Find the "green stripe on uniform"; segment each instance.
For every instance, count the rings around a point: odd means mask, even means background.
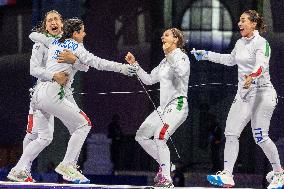
[[[181,111],[182,108],[184,103],[183,98],[181,95],[179,98],[178,96],[178,103],[176,109],[180,111]]]
[[[64,98],[65,94],[64,87],[62,86],[61,85],[60,90],[58,94],[59,95],[59,99],[62,100]]]
[[[266,40],[265,52],[265,56],[268,57],[269,57],[270,53],[270,47],[268,42]]]

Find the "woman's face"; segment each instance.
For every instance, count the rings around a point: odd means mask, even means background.
[[[84,25],[82,25],[81,30],[78,32],[74,32],[73,35],[73,39],[77,41],[78,43],[82,43],[84,38],[86,34],[84,29]]]
[[[240,31],[240,33],[242,37],[248,37],[248,38],[252,36],[257,24],[256,22],[253,22],[249,20],[249,15],[245,13],[243,13],[240,17],[240,22],[239,20],[238,24]]]
[[[49,13],[46,17],[46,30],[49,34],[54,35],[58,35],[62,33],[62,29],[63,25],[60,15],[59,15],[56,13]]]
[[[170,30],[166,30],[163,34],[161,38],[162,43],[163,45],[163,49],[165,53],[166,54],[170,53],[173,50],[177,48],[177,46],[178,38],[174,36],[171,30],[169,29]]]

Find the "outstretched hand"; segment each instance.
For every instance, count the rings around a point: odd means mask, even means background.
[[[136,75],[137,71],[137,67],[133,65],[125,64],[122,65],[122,70],[121,68],[120,73],[121,73],[127,76],[132,76]]]
[[[57,60],[58,58],[57,62],[60,63],[66,63],[73,64],[75,63],[77,58],[70,50],[66,49],[63,50],[63,51],[59,53],[57,57],[58,57]]]
[[[208,59],[204,56],[208,54],[208,51],[202,50],[195,50],[195,48],[193,48],[193,51],[192,49],[191,54],[193,54],[197,61],[204,60]]]
[[[129,51],[125,57],[125,59],[129,64],[133,65],[131,64],[135,64],[136,61],[134,55],[131,53]]]

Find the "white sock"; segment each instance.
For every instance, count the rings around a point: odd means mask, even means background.
[[[234,165],[237,159],[237,158],[239,151],[239,140],[237,136],[226,136],[226,140],[224,152],[224,170],[226,170],[230,172],[232,175],[233,171]]]
[[[22,155],[20,159],[14,168],[16,170],[25,170],[29,171],[30,170],[30,166],[33,161],[45,147],[49,145],[51,141],[48,141],[43,139],[37,138],[37,139],[29,143],[24,150]]]
[[[282,171],[283,170],[281,166],[278,152],[277,148],[273,141],[269,138],[269,139],[259,144],[260,148],[261,147],[269,161],[273,169],[273,171],[278,172]]]
[[[76,156],[74,163],[74,164],[78,165],[78,162],[81,150],[80,152],[79,150],[79,152]]]
[[[150,156],[154,158],[154,160],[160,164],[159,162],[158,153],[158,149],[156,143],[151,139],[145,138],[139,137],[141,138],[136,137],[136,140],[141,146]]]
[[[158,156],[159,158],[160,166],[162,169],[162,173],[165,178],[171,181],[171,175],[170,177],[171,169],[170,156],[170,152],[165,140],[154,139],[155,142],[157,146],[158,150]]]
[[[83,126],[75,131],[71,136],[69,141],[68,144],[67,150],[64,158],[62,162],[63,164],[67,164],[72,163],[78,160],[78,155],[80,152],[86,138],[91,128],[90,126]]]
[[[30,142],[31,142],[37,138],[37,135],[35,134],[29,133],[27,132],[23,141],[23,152],[24,150]],[[27,168],[26,168],[29,173],[31,170],[32,162],[31,160],[27,165]]]

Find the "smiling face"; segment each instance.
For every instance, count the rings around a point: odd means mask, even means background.
[[[75,31],[73,34],[73,37],[72,38],[79,43],[82,43],[84,38],[86,35],[84,28],[84,25],[82,25],[80,31],[79,32]]]
[[[52,35],[58,35],[62,33],[62,29],[63,25],[60,15],[54,12],[50,12],[52,13],[47,14],[46,19],[45,28],[48,33]]]
[[[251,16],[245,13],[243,13],[240,17],[240,22],[239,20],[238,24],[240,31],[240,33],[242,37],[248,37],[248,38],[252,36],[253,36],[253,32],[256,28],[257,23],[256,22],[252,22],[249,18]]]
[[[174,36],[173,32],[169,29],[170,30],[166,30],[163,34],[161,38],[161,39],[163,46],[164,53],[167,54],[171,52],[172,51],[177,48],[177,43],[179,39],[175,36]]]

